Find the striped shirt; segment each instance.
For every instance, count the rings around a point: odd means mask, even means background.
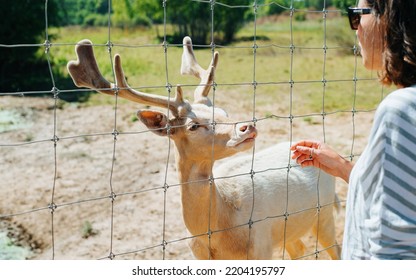
[[[346,209],[346,217],[344,233],[342,259],[416,259],[416,86],[396,90],[383,100],[377,110],[367,146],[355,165],[350,175]]]

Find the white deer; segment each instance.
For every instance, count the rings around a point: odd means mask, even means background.
[[[198,63],[194,55],[191,38],[184,37],[181,74],[192,74],[201,80],[195,91],[193,104],[184,99],[181,87],[177,85],[175,98],[143,93],[129,87],[125,79],[119,54],[115,55],[114,62],[115,84],[108,82],[100,72],[94,56],[92,44],[89,40],[80,41],[75,48],[78,60],[68,62],[68,70],[77,86],[90,88],[105,94],[114,95],[139,103],[170,109],[172,119],[161,112],[147,109],[138,111],[137,115],[141,122],[156,134],[169,137],[175,144],[175,155],[181,192],[183,219],[188,230],[193,237],[190,242],[190,248],[197,259],[271,259],[276,248],[281,248],[284,257],[285,249],[291,258],[295,259],[304,256],[305,246],[301,239],[310,230],[316,235],[322,247],[326,249],[332,259],[339,259],[339,249],[336,244],[333,211],[335,195],[335,183],[334,178],[315,168],[300,168],[293,162],[289,162],[289,143],[278,144],[254,155],[248,155],[231,159],[213,169],[215,161],[252,148],[258,132],[253,124],[233,122],[222,109],[213,107],[208,95],[214,80],[214,73],[218,60],[218,52],[214,53],[209,67],[205,70]]]

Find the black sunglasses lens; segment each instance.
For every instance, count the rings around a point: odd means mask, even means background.
[[[360,23],[360,21],[361,15],[357,13],[349,13],[349,19],[350,25],[353,30],[357,30]]]
[[[360,24],[361,16],[364,15],[371,14],[372,10],[371,8],[348,8],[348,13],[349,21],[350,25],[353,30],[357,30]]]
[[[359,14],[354,14],[351,19],[353,29],[356,29],[354,30],[358,29],[359,23],[360,25],[360,21],[361,15]]]

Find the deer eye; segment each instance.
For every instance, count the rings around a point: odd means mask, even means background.
[[[191,122],[193,123],[189,123],[188,128],[190,131],[194,131],[198,129],[200,126],[200,124],[196,122]]]

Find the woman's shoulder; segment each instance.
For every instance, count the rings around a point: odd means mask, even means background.
[[[408,103],[416,103],[416,85],[413,85],[415,86],[400,88],[395,90],[390,93],[390,94],[386,96],[385,100],[393,101],[396,100],[400,102],[400,101]]]
[[[415,86],[402,88],[396,90],[387,95],[380,104],[378,110],[383,113],[405,112],[416,111],[416,84]]]

